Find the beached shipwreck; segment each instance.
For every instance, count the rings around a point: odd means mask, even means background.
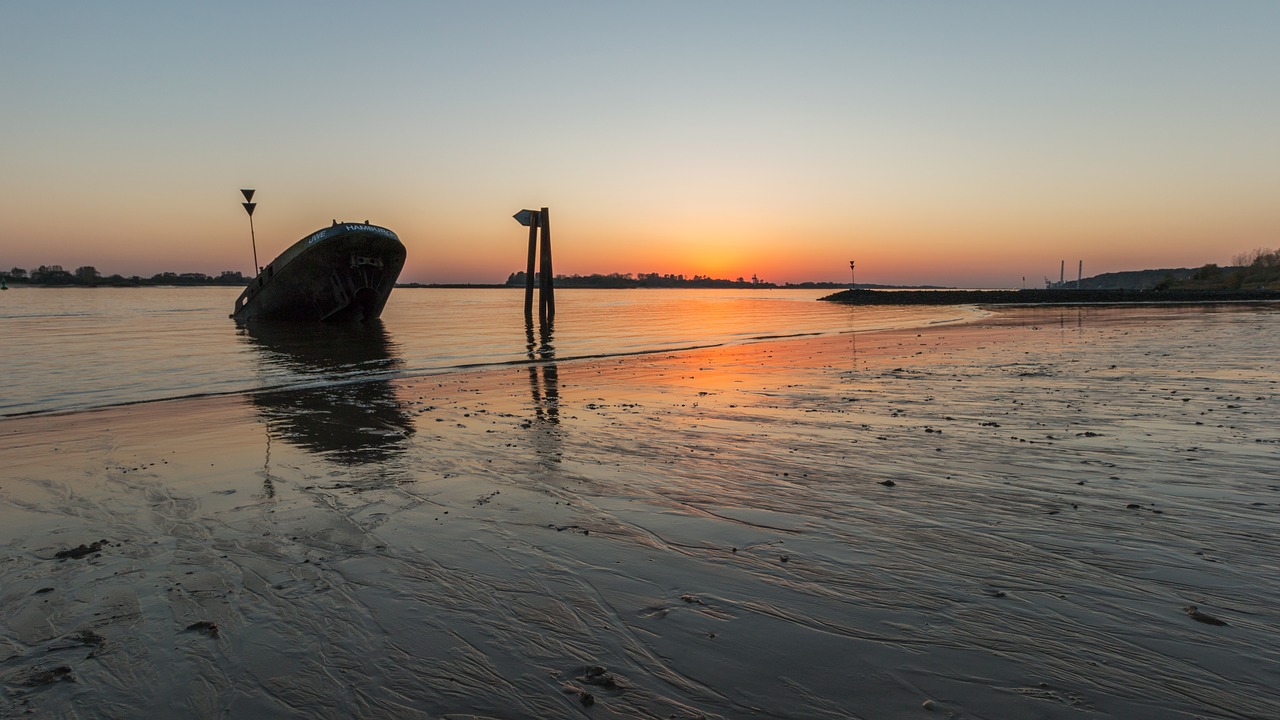
[[[335,223],[331,226],[317,231],[295,243],[262,268],[237,299],[231,317],[239,323],[262,321],[322,322],[357,322],[371,320],[380,316],[405,262],[406,250],[397,235],[389,229],[366,223]]]

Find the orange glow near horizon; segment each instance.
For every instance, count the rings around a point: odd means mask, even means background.
[[[1156,219],[1108,214],[1068,221],[1050,214],[994,217],[962,212],[914,217],[883,213],[851,218],[847,225],[809,215],[794,227],[785,226],[795,215],[778,206],[776,219],[700,216],[684,211],[669,216],[651,207],[645,223],[608,223],[602,215],[582,219],[569,204],[552,207],[555,268],[558,274],[656,273],[729,279],[758,277],[769,282],[849,282],[848,260],[858,261],[857,280],[862,283],[960,285],[1017,287],[1025,276],[1030,286],[1055,275],[1062,260],[1072,269],[1084,259],[1086,276],[1112,271],[1229,263],[1233,255],[1276,244],[1271,219],[1256,211],[1231,219],[1214,212],[1197,219],[1185,210]],[[94,265],[102,274],[149,275],[159,272],[251,272],[248,218],[239,206],[237,183],[230,183],[216,208],[180,199],[137,218],[104,223],[113,195],[71,217],[60,217],[53,199],[37,203],[8,223],[8,231],[23,242],[5,244],[0,266],[33,269],[39,265]],[[319,216],[301,196],[282,198],[260,189],[255,220],[259,260],[264,263],[294,241],[334,220],[369,220],[397,231],[409,250],[403,281],[497,283],[524,267],[527,233],[509,217],[522,203],[462,209],[468,214],[382,205],[374,210],[331,211],[329,217]],[[301,200],[306,205],[292,210],[281,206]]]
[[[0,268],[92,265],[104,274],[252,272],[252,253],[238,189],[254,186],[259,263],[334,219],[371,221],[394,230],[407,245],[406,283],[499,283],[524,268],[525,234],[510,216],[524,207],[550,207],[558,274],[656,273],[846,283],[853,258],[859,283],[1004,287],[1034,285],[1083,259],[1086,273],[1228,264],[1234,254],[1279,246],[1280,145],[1274,139],[1280,96],[1268,92],[1280,63],[1274,36],[1280,5],[1180,6],[1157,13],[1039,5],[1017,9],[941,4],[924,13],[887,4],[831,3],[798,12],[786,5],[706,2],[682,6],[682,23],[642,3],[544,12],[514,2],[502,6],[411,4],[377,9],[220,7],[199,18],[132,7],[84,7],[72,28],[55,5],[28,3],[8,14],[0,55],[13,81],[6,97],[7,152],[0,180]],[[316,50],[310,42],[336,27],[380,39]],[[555,52],[529,53],[534,36]]]

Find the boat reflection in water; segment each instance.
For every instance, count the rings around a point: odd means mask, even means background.
[[[253,393],[252,401],[267,424],[269,435],[346,466],[383,462],[401,454],[414,430],[412,418],[401,406],[390,378],[403,363],[381,322],[376,320],[352,325],[268,324],[247,327],[241,331],[242,337],[256,350],[267,376],[283,373],[295,382],[299,376],[316,380],[299,387]]]

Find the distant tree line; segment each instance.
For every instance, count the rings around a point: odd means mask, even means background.
[[[558,287],[615,288],[773,288],[796,289],[844,289],[850,287],[848,283],[818,281],[779,284],[762,280],[754,275],[750,280],[739,276],[736,280],[710,278],[710,276],[696,275],[688,277],[682,274],[637,273],[611,273],[584,275],[557,275],[554,283]],[[505,285],[524,287],[526,272],[520,271],[509,274]],[[885,288],[898,286],[859,284],[863,288]],[[534,280],[535,287],[539,284],[539,278],[535,273]],[[931,288],[937,286],[913,286],[919,288]]]
[[[554,282],[556,287],[605,288],[775,288],[776,284],[764,281],[755,276],[748,280],[742,277],[732,280],[711,278],[710,276],[698,275],[687,277],[681,274],[639,273],[608,273],[610,274],[572,275],[556,275]],[[518,286],[523,287],[526,283],[526,274],[522,270],[510,274],[505,284],[509,286]],[[534,275],[535,286],[539,284],[538,274]]]
[[[228,285],[233,286],[246,284],[249,280],[238,271],[223,271],[219,276],[212,276],[201,273],[184,273],[162,272],[149,277],[133,276],[127,277],[117,274],[103,277],[94,266],[81,266],[70,272],[58,265],[43,265],[29,272],[25,268],[15,267],[7,271],[0,271],[0,277],[9,283],[48,286],[117,286],[194,285]]]
[[[1280,290],[1280,250],[1259,249],[1233,257],[1234,266],[1220,267],[1215,264],[1207,264],[1196,270],[1189,277],[1181,279],[1168,279],[1157,285],[1155,289],[1216,289],[1239,290]]]

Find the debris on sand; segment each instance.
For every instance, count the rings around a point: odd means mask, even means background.
[[[62,681],[75,682],[75,678],[70,667],[65,665],[62,665],[47,669],[36,670],[20,680],[20,684],[30,687],[35,687],[47,685]]]
[[[62,550],[55,553],[55,558],[60,559],[79,559],[91,554],[101,552],[102,548],[107,544],[107,540],[99,540],[88,545],[80,543],[79,547]]]
[[[1198,610],[1197,606],[1192,605],[1184,608],[1183,609],[1189,617],[1199,622],[1216,626],[1227,626],[1228,623],[1214,616],[1204,613]]]
[[[566,682],[562,684],[562,690],[564,693],[578,696],[580,702],[585,706],[590,706],[594,704],[595,700],[594,696],[589,692],[582,688],[572,683]]]
[[[618,675],[601,666],[590,666],[582,668],[582,673],[575,678],[580,682],[612,690],[620,690],[628,687],[627,682]]]
[[[63,643],[50,647],[49,651],[56,651],[88,647],[95,648],[88,657],[94,657],[96,653],[106,642],[105,637],[91,630],[82,630],[62,637]]]

